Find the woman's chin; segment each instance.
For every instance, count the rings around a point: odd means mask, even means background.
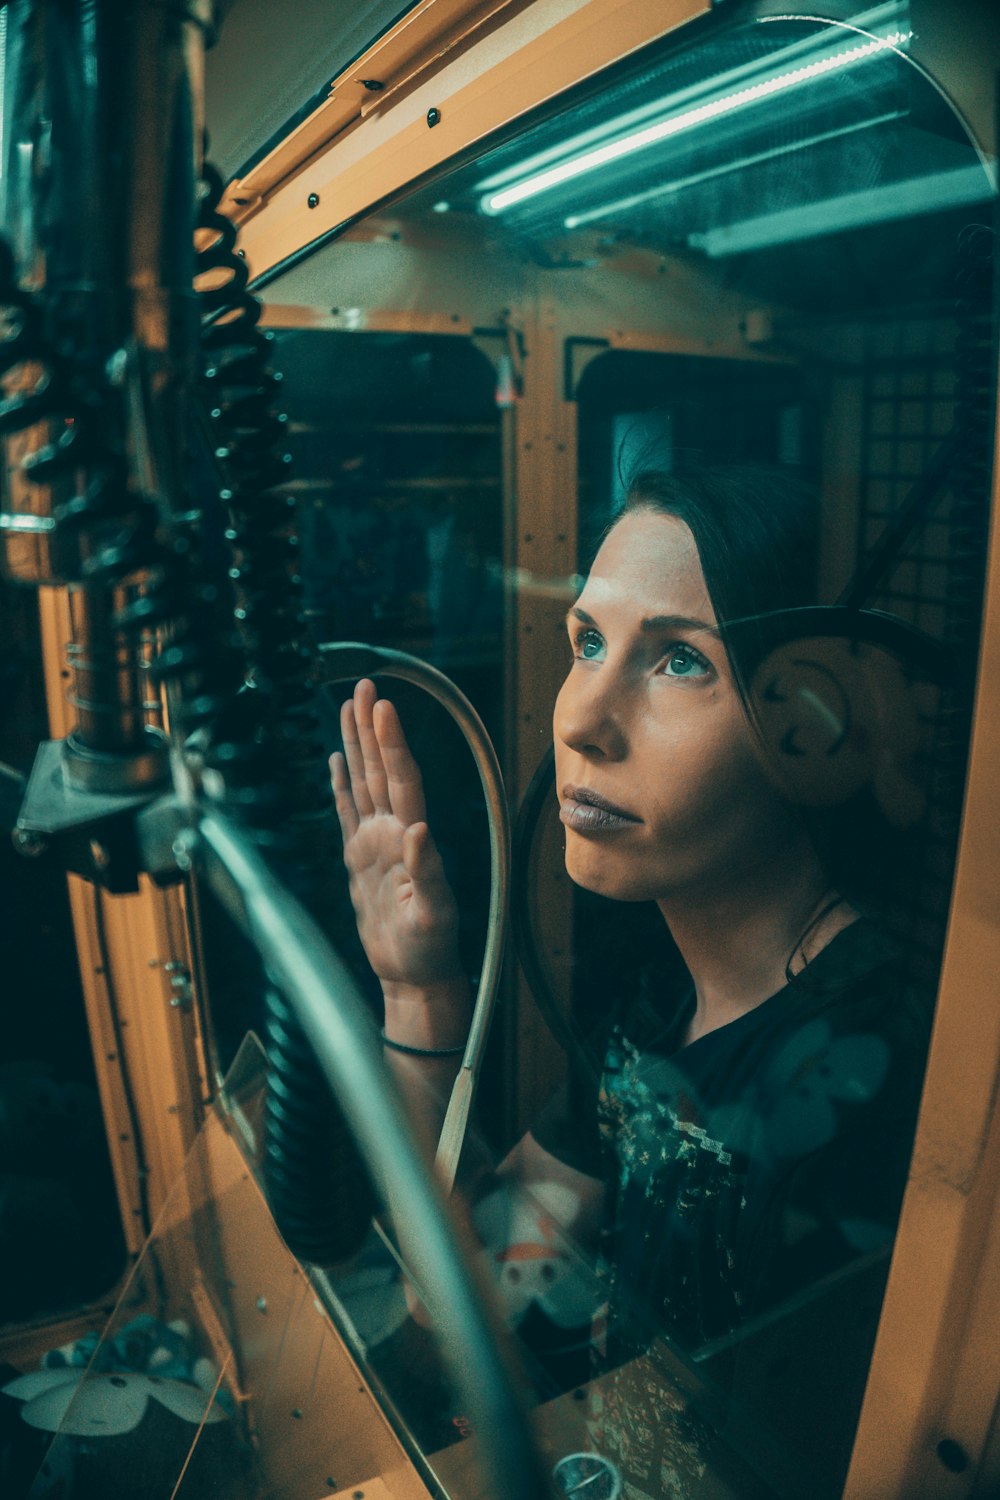
[[[582,889],[608,899],[623,902],[641,902],[658,899],[658,892],[648,888],[646,883],[638,879],[634,864],[630,861],[631,868],[620,870],[615,868],[615,861],[588,849],[576,849],[572,847],[573,840],[568,839],[565,858],[566,872],[572,882]]]

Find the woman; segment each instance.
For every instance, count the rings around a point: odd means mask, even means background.
[[[670,992],[609,997],[604,1066],[598,1090],[574,1079],[503,1163],[499,1177],[546,1193],[574,1238],[603,1242],[610,1308],[608,1359],[618,1364],[661,1331],[690,1352],[706,1346],[891,1238],[904,1182],[922,1066],[925,1023],[895,978],[891,949],[856,905],[830,832],[791,802],[774,777],[749,704],[748,669],[760,652],[752,617],[809,600],[811,516],[806,496],[778,473],[718,468],[638,477],[566,619],[572,660],[553,712],[557,784],[568,874],[580,886],[614,900],[657,904],[690,978]],[[405,1088],[419,1076],[443,1090],[466,1033],[470,995],[458,961],[455,904],[425,820],[421,783],[392,706],[363,681],[342,713],[345,755],[331,757],[332,777],[361,937],[386,997],[384,1040]]]

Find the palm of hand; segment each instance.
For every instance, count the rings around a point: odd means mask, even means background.
[[[350,878],[350,890],[358,921],[359,934],[375,973],[383,980],[418,984],[435,982],[454,970],[457,938],[457,907],[451,890],[444,878],[416,880],[407,868],[403,847],[408,831],[393,814],[377,813],[361,820],[353,837],[345,844],[344,856]]]
[[[363,678],[340,712],[345,754],[335,753],[330,762],[335,802],[344,841],[344,856],[360,936],[371,965],[380,980],[428,986],[457,976],[460,971],[457,942],[458,916],[456,903],[426,821],[422,779],[391,702],[376,703],[375,686]]]

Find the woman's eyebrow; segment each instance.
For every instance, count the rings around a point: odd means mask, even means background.
[[[646,618],[641,621],[640,629],[647,632],[659,632],[678,628],[683,629],[707,631],[715,634],[719,633],[717,626],[701,619],[675,614],[666,614]]]
[[[643,619],[640,623],[640,629],[645,632],[660,633],[674,629],[700,630],[719,635],[718,626],[697,618],[676,614],[664,614]],[[586,625],[598,628],[596,620],[579,606],[573,606],[568,612],[567,619],[576,618]]]

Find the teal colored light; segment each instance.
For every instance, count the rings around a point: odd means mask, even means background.
[[[826,76],[899,49],[910,40],[912,32],[897,30],[885,36],[873,37],[783,71],[733,91],[674,112],[639,129],[574,154],[542,170],[485,195],[479,204],[485,213],[495,215],[582,176],[731,113],[748,108]],[[667,108],[672,101],[662,100],[660,107]]]

